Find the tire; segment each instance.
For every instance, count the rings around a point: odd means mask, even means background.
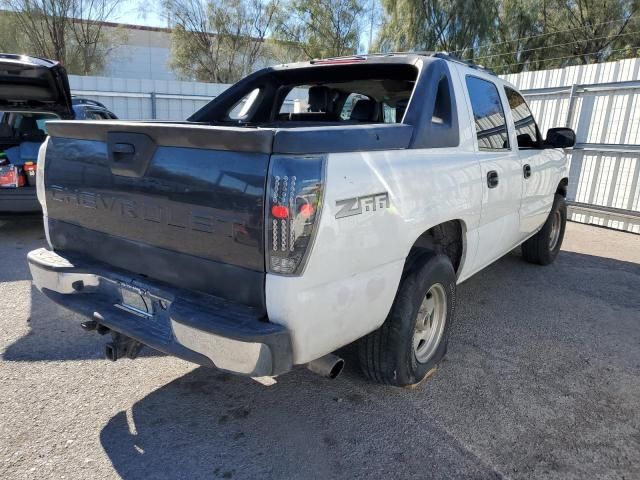
[[[405,387],[414,386],[431,376],[446,353],[449,332],[454,317],[455,307],[456,277],[451,261],[444,254],[422,254],[412,262],[412,266],[404,274],[390,312],[383,325],[377,330],[359,340],[358,349],[360,365],[366,377],[375,382]],[[429,311],[434,305],[433,316],[425,315],[425,311]],[[420,321],[422,328],[418,331]]]
[[[550,214],[541,230],[522,244],[522,251],[523,257],[527,262],[542,265],[549,265],[555,260],[561,248],[566,226],[567,211],[564,197],[556,193]]]

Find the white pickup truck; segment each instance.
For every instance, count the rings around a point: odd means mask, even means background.
[[[37,183],[49,248],[31,251],[28,258],[35,285],[50,299],[89,318],[82,326],[114,337],[107,347],[108,358],[134,357],[143,344],[193,362],[251,376],[278,376],[301,364],[332,378],[339,373],[344,362],[331,352],[357,340],[362,371],[372,380],[399,386],[413,385],[428,377],[444,356],[454,312],[456,286],[520,244],[526,261],[544,265],[553,262],[561,246],[565,227],[568,165],[563,148],[574,146],[575,134],[568,128],[551,129],[543,140],[525,100],[514,87],[485,70],[440,53],[398,53],[326,59],[262,69],[240,81],[184,122],[58,121],[47,124],[50,136],[39,152]],[[298,113],[289,112],[287,98],[294,90],[305,94]]]

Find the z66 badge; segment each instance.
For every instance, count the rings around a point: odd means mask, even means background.
[[[374,194],[350,198],[336,201],[336,205],[339,209],[335,216],[336,219],[357,215],[367,212],[372,212],[381,209],[389,208],[390,204],[388,192],[383,192]]]

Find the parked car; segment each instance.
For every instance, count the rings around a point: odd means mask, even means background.
[[[455,308],[456,286],[520,244],[525,261],[545,265],[555,261],[565,232],[568,165],[564,150],[576,140],[570,128],[551,129],[543,141],[530,109],[516,88],[488,71],[443,54],[399,53],[326,59],[267,68],[246,77],[183,122],[50,121],[48,141],[40,151],[38,193],[43,210],[49,248],[29,252],[28,260],[35,285],[50,299],[88,318],[83,328],[113,335],[106,351],[108,358],[135,357],[143,344],[193,362],[249,376],[277,376],[305,363],[314,371],[334,378],[344,362],[331,352],[357,340],[362,371],[373,381],[402,386],[417,384],[429,376],[445,355]],[[306,112],[288,113],[282,102],[294,88],[307,89]]]
[[[47,122],[54,119],[98,120],[118,118],[102,104],[93,100],[71,96],[65,71],[57,62],[37,58],[8,54],[0,54],[0,212],[33,212],[41,210],[35,192],[35,165],[39,148],[47,134]]]
[[[74,115],[74,119],[79,120],[114,120],[118,118],[115,114],[108,109],[105,105],[100,102],[82,97],[72,96],[72,107]]]

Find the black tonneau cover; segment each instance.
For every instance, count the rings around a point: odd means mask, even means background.
[[[47,125],[50,136],[85,140],[96,140],[106,142],[109,132],[143,133],[153,139],[158,146],[166,146],[260,153],[297,154],[328,153],[383,150],[408,148],[414,130],[411,125],[399,124],[357,124],[308,126],[297,128],[265,127],[241,127],[215,126],[186,122],[152,122],[118,121],[85,122],[73,121],[48,121]]]

